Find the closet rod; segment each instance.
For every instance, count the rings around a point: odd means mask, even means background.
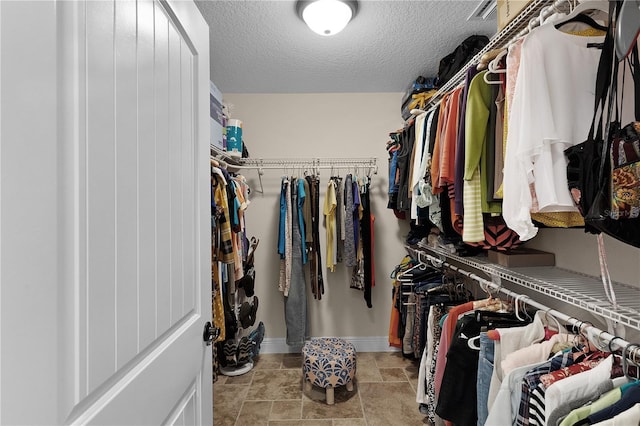
[[[248,170],[257,170],[260,186],[259,193],[264,193],[262,178],[264,169],[285,169],[308,170],[318,173],[320,169],[367,169],[367,177],[378,172],[377,157],[361,158],[300,158],[278,159],[252,158],[232,158],[230,162],[216,150],[211,149],[212,154],[211,159],[220,162],[221,166],[233,171]]]
[[[270,159],[252,158],[254,159],[245,158],[238,161],[238,165],[230,165],[231,168],[242,170],[257,170],[262,176],[262,170],[269,169],[307,169],[312,171],[316,171],[322,169],[347,169],[351,168],[360,169],[368,169],[367,175],[378,173],[377,158],[318,158],[296,159]]]
[[[640,346],[629,342],[606,331],[602,330],[587,322],[581,321],[556,310],[550,308],[530,298],[529,296],[517,293],[502,287],[502,286],[456,266],[430,254],[418,250],[410,249],[416,253],[419,261],[423,263],[428,263],[423,261],[423,257],[434,266],[438,267],[443,266],[462,274],[479,283],[480,287],[491,296],[490,288],[511,297],[515,300],[520,301],[546,313],[553,316],[559,320],[574,326],[578,327],[581,333],[588,328],[591,328],[599,340],[606,343],[613,351],[617,346],[619,350],[623,350],[631,345],[634,349],[627,351],[627,357],[634,362],[638,361],[640,354]]]
[[[377,166],[377,158],[372,157],[370,158],[290,158],[284,159],[247,158],[239,159],[239,165],[243,166],[260,167],[266,168],[268,167],[272,167],[276,168],[284,166],[313,166],[325,168],[338,165],[343,166]]]

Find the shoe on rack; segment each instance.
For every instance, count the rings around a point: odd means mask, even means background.
[[[251,361],[252,349],[253,346],[251,341],[245,336],[241,338],[238,344],[237,351],[237,365],[240,366],[245,364]]]
[[[238,317],[243,328],[248,328],[254,325],[256,318],[258,306],[258,300],[257,296],[253,296],[253,303],[249,304],[247,301],[243,302],[240,308]]]
[[[234,367],[238,365],[237,356],[238,349],[234,339],[229,339],[224,342],[223,347],[223,358],[224,362],[221,361],[221,364],[226,367]]]
[[[249,339],[252,344],[252,359],[259,355],[260,347],[265,335],[265,328],[264,324],[261,320],[256,328],[256,329],[252,331],[249,335]]]

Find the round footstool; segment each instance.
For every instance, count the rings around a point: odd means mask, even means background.
[[[315,385],[326,389],[326,402],[330,405],[334,404],[334,387],[346,385],[347,391],[353,391],[353,382],[356,372],[356,354],[355,347],[348,341],[337,338],[318,338],[307,341],[302,349],[303,359],[303,379],[307,392]]]

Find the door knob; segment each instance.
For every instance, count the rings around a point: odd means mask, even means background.
[[[207,321],[204,326],[203,336],[203,340],[206,344],[207,346],[212,345],[213,341],[217,339],[220,333],[220,329],[216,327],[213,326],[210,321]]]

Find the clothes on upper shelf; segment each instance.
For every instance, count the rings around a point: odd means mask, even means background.
[[[430,228],[437,227],[447,243],[503,250],[513,248],[536,235],[537,226],[560,227],[584,226],[584,221],[573,204],[567,185],[564,149],[585,140],[592,118],[597,69],[603,33],[588,31],[562,32],[550,22],[533,30],[523,38],[511,44],[506,54],[498,63],[499,72],[478,71],[472,66],[467,72],[464,84],[443,95],[437,107],[415,117],[402,129],[391,134],[387,147],[389,154],[389,207],[399,216]],[[498,241],[486,232],[489,227],[494,227],[490,233],[504,235]],[[501,223],[497,233],[495,223]]]

